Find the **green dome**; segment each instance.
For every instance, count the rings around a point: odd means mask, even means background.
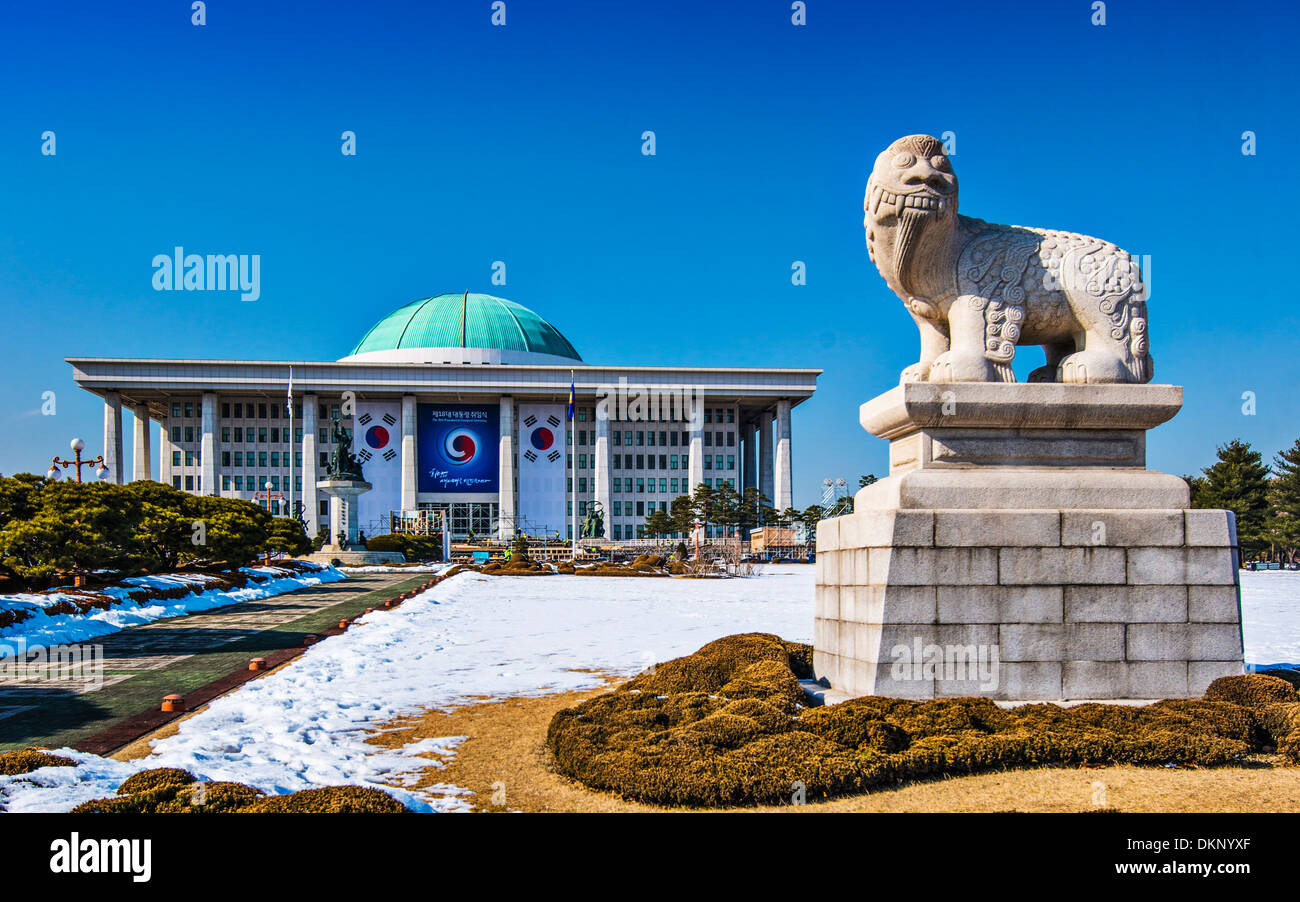
[[[473,348],[546,355],[580,361],[580,356],[566,338],[552,325],[533,311],[511,301],[483,294],[468,293],[463,294],[443,294],[412,302],[387,315],[368,330],[348,356],[422,348]]]

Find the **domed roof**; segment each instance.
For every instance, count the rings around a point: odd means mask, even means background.
[[[556,363],[582,360],[575,349],[557,329],[533,311],[514,302],[493,296],[466,292],[462,294],[442,294],[409,303],[386,316],[369,329],[345,360],[356,358],[367,360],[414,360],[423,355],[409,353],[418,349],[477,349],[490,351],[487,359],[426,362],[523,362]],[[464,355],[485,358],[482,354]]]

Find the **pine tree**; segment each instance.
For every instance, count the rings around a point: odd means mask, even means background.
[[[1273,471],[1276,475],[1271,484],[1269,493],[1273,516],[1269,529],[1271,539],[1284,549],[1289,560],[1293,560],[1300,545],[1300,439],[1291,448],[1281,452],[1274,457]]]
[[[1249,443],[1235,440],[1218,449],[1218,462],[1204,470],[1204,483],[1194,486],[1193,507],[1225,509],[1235,512],[1237,523],[1238,541],[1245,557],[1252,557],[1267,547],[1270,518],[1269,489],[1269,468],[1263,464],[1262,455],[1250,447]]]

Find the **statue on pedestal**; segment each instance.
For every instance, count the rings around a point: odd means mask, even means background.
[[[350,433],[337,421],[334,425],[332,435],[337,447],[331,457],[326,479],[331,480],[349,480],[361,482],[365,482],[361,464],[351,450],[352,439]]]
[[[603,538],[605,534],[603,512],[603,507],[599,501],[592,500],[588,505],[588,513],[580,532],[582,538]]]

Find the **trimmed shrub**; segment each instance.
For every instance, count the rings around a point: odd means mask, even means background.
[[[266,796],[260,789],[234,782],[198,782],[190,772],[174,768],[161,768],[139,772],[122,783],[114,797],[89,801],[76,806],[72,813],[86,814],[141,813],[382,813],[407,811],[406,807],[381,790],[366,787],[348,786],[317,788],[280,796]]]
[[[127,779],[117,789],[117,795],[130,795],[163,787],[190,786],[197,782],[197,777],[188,771],[177,768],[157,768],[138,772]]]
[[[369,538],[366,543],[367,550],[377,552],[391,552],[404,553],[406,548],[405,536],[397,534],[381,534]]]
[[[252,813],[403,813],[408,810],[404,805],[382,790],[367,787],[347,786],[338,786],[304,790],[286,795],[267,797],[241,810]]]
[[[1003,710],[987,698],[955,698],[924,701],[864,696],[831,707],[807,708],[796,677],[809,672],[811,649],[768,634],[743,634],[716,640],[690,655],[660,664],[612,691],[555,714],[546,740],[558,772],[591,787],[645,802],[686,806],[729,806],[787,802],[801,782],[809,799],[896,785],[905,781],[1010,768],[1115,764],[1201,766],[1227,766],[1267,747],[1271,736],[1287,759],[1300,763],[1300,699],[1287,681],[1255,675],[1218,680],[1204,699],[1163,701],[1148,706],[1031,704]]]
[[[47,752],[42,750],[29,748],[21,750],[0,753],[0,774],[11,776],[25,774],[42,767],[63,766],[76,766],[76,762],[72,759]]]
[[[1295,687],[1285,680],[1272,676],[1256,673],[1219,677],[1211,683],[1205,694],[1206,699],[1227,701],[1247,707],[1254,708],[1271,703],[1300,701]]]

